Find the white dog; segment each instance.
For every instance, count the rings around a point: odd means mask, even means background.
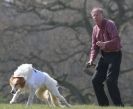
[[[58,90],[58,85],[57,81],[48,75],[47,73],[43,72],[37,70],[32,67],[32,64],[23,64],[19,66],[12,76],[11,75],[10,81],[11,89],[12,87],[11,93],[14,94],[12,100],[11,98],[10,104],[14,103],[18,97],[21,93],[29,93],[28,102],[27,100],[27,105],[33,104],[32,103],[35,94],[38,97],[39,99],[44,100],[51,106],[51,105],[54,106],[56,105],[62,107],[61,102],[62,102],[68,107],[70,107],[70,103],[69,105],[63,96],[62,96]]]

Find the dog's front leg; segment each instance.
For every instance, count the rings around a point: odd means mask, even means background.
[[[33,89],[29,94],[28,101],[27,102],[27,106],[31,105],[33,101],[35,92]]]
[[[10,102],[10,104],[14,104],[12,103],[16,102],[16,100],[19,96],[21,91],[19,89],[13,96],[13,97]]]

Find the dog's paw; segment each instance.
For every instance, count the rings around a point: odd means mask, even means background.
[[[73,106],[71,104],[67,104],[67,107],[70,108]]]
[[[60,105],[59,107],[63,108],[67,107],[65,105]]]
[[[11,100],[10,103],[11,104],[13,104],[15,102]]]
[[[16,103],[16,101],[12,100],[11,99],[10,104]]]

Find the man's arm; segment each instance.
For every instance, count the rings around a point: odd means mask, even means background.
[[[96,28],[94,26],[92,34],[92,44],[90,52],[89,63],[91,63],[92,64],[96,57],[98,53],[99,49],[99,48],[96,44]]]
[[[106,31],[109,36],[111,39],[111,40],[105,42],[105,49],[110,50],[115,50],[119,49],[120,45],[121,47],[120,42],[120,38],[118,32],[118,31],[114,22],[109,22],[107,26],[107,30]]]

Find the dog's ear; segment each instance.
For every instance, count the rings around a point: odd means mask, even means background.
[[[19,79],[19,83],[21,88],[23,88],[25,85],[25,79],[22,77],[18,77]]]
[[[9,80],[9,84],[11,84],[13,79],[13,75],[12,74]]]

